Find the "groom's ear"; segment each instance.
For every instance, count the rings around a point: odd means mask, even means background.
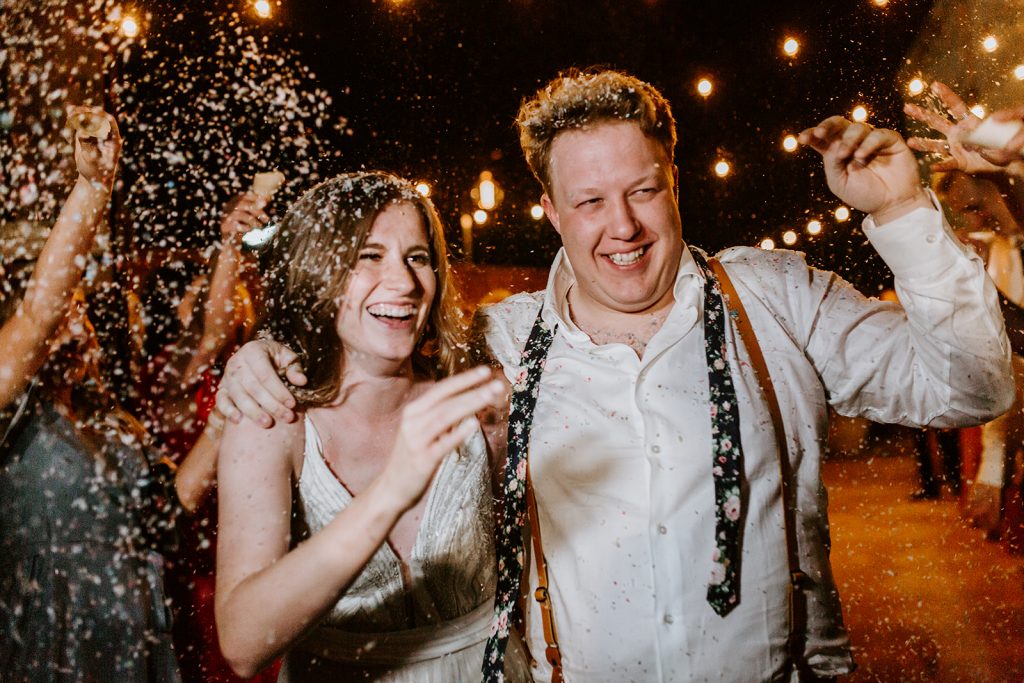
[[[544,193],[541,197],[541,205],[547,218],[559,235],[561,235],[560,222],[557,210],[554,205],[548,194]]]

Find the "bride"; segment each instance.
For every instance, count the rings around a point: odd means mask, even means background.
[[[284,653],[281,681],[462,681],[476,679],[492,615],[495,578],[488,447],[474,413],[503,402],[505,388],[484,367],[453,374],[465,361],[441,223],[432,205],[406,181],[383,172],[341,175],[311,190],[286,214],[269,256],[267,330],[300,354],[309,381],[294,390],[302,420],[276,423],[269,431],[248,420],[226,426],[218,466],[220,518],[216,596],[218,630],[223,654],[238,673],[249,677]],[[508,680],[528,680],[528,666],[518,646],[506,665]]]

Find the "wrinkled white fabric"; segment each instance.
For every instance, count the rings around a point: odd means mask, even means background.
[[[429,490],[421,526],[410,557],[411,586],[404,586],[399,558],[388,543],[384,543],[306,644],[301,644],[288,654],[279,681],[303,682],[352,680],[386,681],[390,683],[444,683],[479,680],[484,645],[489,629],[495,585],[491,482],[487,448],[479,430],[444,460]],[[353,500],[351,494],[334,475],[322,456],[322,444],[314,426],[307,416],[304,461],[299,486],[301,512],[310,533],[317,533]],[[510,681],[528,680],[527,665],[517,642],[506,665]],[[316,656],[333,642],[338,643],[337,652]],[[366,656],[360,656],[359,638]]]
[[[702,326],[703,283],[688,250],[684,250],[671,313],[640,359],[625,344],[596,345],[570,321],[566,296],[575,279],[563,251],[556,258],[545,292],[515,296],[482,311],[487,342],[512,383],[521,372],[520,354],[540,306],[547,323],[558,326],[542,375],[531,440],[530,459],[557,628],[567,681],[768,681],[782,678],[787,632],[787,566],[778,463],[772,424],[746,353],[730,328],[728,356],[740,406],[745,482],[740,603],[726,618],[719,617],[706,602],[715,521],[707,374]],[[922,209],[880,228],[867,221],[864,230],[892,270],[905,308],[866,298],[835,274],[809,268],[800,253],[743,248],[728,249],[720,257],[741,296],[770,370],[785,423],[796,487],[801,566],[812,578],[806,656],[820,676],[848,673],[853,663],[829,562],[827,497],[818,472],[827,433],[829,404],[842,414],[910,425],[949,426],[980,422],[1005,409],[1013,395],[1008,346],[994,290],[979,259],[960,245],[937,210]],[[536,604],[530,600],[528,643],[532,652],[543,652],[542,626]],[[534,679],[549,681],[548,667],[541,662]]]

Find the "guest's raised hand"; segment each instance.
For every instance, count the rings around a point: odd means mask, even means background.
[[[294,411],[295,400],[279,376],[281,371],[292,385],[305,386],[307,379],[298,363],[298,355],[286,346],[269,339],[257,339],[247,343],[229,359],[216,396],[216,406],[225,417],[237,423],[244,416],[266,428],[271,427],[276,419],[292,423],[296,418]]]
[[[892,130],[876,128],[864,123],[854,123],[839,116],[833,116],[799,134],[800,143],[811,147],[822,155],[829,189],[844,202],[861,211],[872,214],[879,223],[894,219],[918,206],[930,206],[930,202],[920,183],[916,161],[912,152],[899,134]]]
[[[931,90],[947,108],[948,116],[913,103],[905,104],[904,111],[908,116],[927,125],[942,137],[938,138],[911,137],[907,144],[916,151],[937,155],[937,159],[928,165],[932,171],[960,170],[969,173],[1001,171],[1004,164],[996,164],[990,151],[967,144],[966,139],[981,123],[981,119],[974,114],[960,96],[942,82],[932,82]]]
[[[263,226],[271,219],[263,210],[268,200],[250,191],[235,197],[226,204],[220,227],[222,241],[229,242],[237,240],[245,233],[251,230]]]
[[[85,179],[108,189],[112,189],[121,147],[121,139],[115,119],[100,108],[75,105],[68,108],[69,123],[75,131],[74,156],[78,173]]]
[[[440,381],[405,406],[389,462],[380,476],[380,484],[404,510],[413,506],[425,492],[442,460],[478,428],[475,413],[489,407],[497,407],[506,397],[505,382],[494,378],[490,368],[481,366]]]

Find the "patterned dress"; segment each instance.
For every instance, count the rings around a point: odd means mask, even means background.
[[[179,680],[170,632],[170,618],[163,594],[160,556],[151,550],[148,535],[157,521],[151,514],[148,464],[141,448],[131,443],[107,443],[104,449],[51,406],[41,402],[31,407],[0,451],[0,625],[0,679],[6,682],[116,681],[120,683],[175,682]]]

